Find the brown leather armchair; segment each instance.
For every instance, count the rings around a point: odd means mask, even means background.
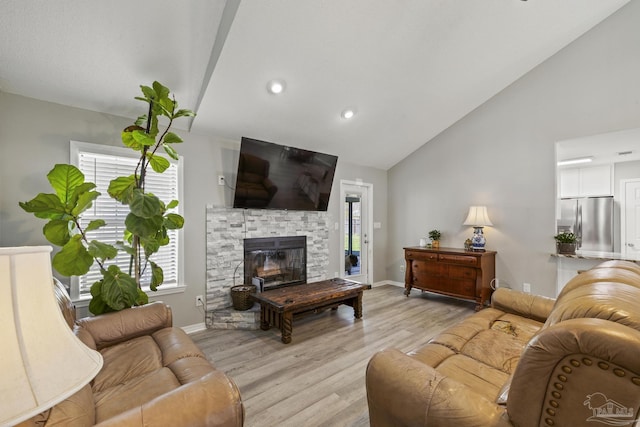
[[[245,207],[266,207],[279,189],[269,178],[270,163],[262,158],[241,152],[239,160],[238,171],[234,201],[234,206]]]
[[[427,345],[406,354],[394,349],[385,349],[373,356],[367,368],[366,384],[371,426],[551,426],[636,425],[640,403],[640,279],[640,274],[631,263],[615,262],[583,273],[570,281],[556,301],[499,287],[493,295],[492,307],[476,313],[431,339]]]
[[[104,361],[102,369],[94,379],[77,393],[45,412],[25,422],[19,426],[170,426],[243,426],[244,409],[238,389],[231,379],[212,365],[201,351],[182,329],[173,327],[170,307],[158,302],[107,314],[75,320],[75,310],[62,286],[56,283],[56,294],[64,316],[82,342],[102,354]]]

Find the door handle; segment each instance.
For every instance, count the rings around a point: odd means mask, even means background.
[[[628,243],[627,246],[630,247],[635,248],[635,245],[632,243]]]

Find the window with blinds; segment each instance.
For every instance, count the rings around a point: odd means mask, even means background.
[[[124,241],[124,221],[130,209],[109,196],[107,191],[110,181],[115,177],[133,175],[139,158],[133,157],[134,152],[123,148],[76,142],[72,141],[72,162],[85,174],[85,180],[95,183],[101,195],[97,198],[92,207],[84,212],[82,219],[83,227],[95,219],[103,219],[107,224],[99,229],[87,233],[88,240],[98,240],[105,243],[114,244],[118,241]],[[180,163],[167,157],[172,165],[160,175],[148,167],[145,185],[145,192],[154,194],[167,205],[172,200],[180,200]],[[178,286],[179,280],[179,266],[180,235],[179,230],[168,230],[170,242],[151,257],[163,270],[165,282],[157,289],[161,290]],[[72,293],[81,299],[89,297],[92,284],[102,278],[96,262],[87,274],[72,280]],[[129,273],[131,256],[121,251],[116,259],[108,261],[108,265],[115,262],[123,271]],[[147,291],[152,269],[148,265],[142,277],[143,290]],[[172,211],[180,213],[179,206]],[[133,265],[130,273],[133,277]]]

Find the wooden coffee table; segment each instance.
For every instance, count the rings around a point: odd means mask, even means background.
[[[280,328],[282,342],[286,344],[291,342],[292,326],[294,315],[297,315],[329,308],[336,308],[343,303],[354,308],[354,317],[359,320],[362,316],[362,292],[372,286],[338,278],[323,281],[290,286],[269,290],[250,296],[261,305],[261,330],[267,330],[273,326]]]

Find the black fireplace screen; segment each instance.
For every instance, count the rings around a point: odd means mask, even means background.
[[[258,285],[262,290],[295,284],[306,283],[306,236],[289,236],[283,237],[252,238],[244,240],[244,283]]]

